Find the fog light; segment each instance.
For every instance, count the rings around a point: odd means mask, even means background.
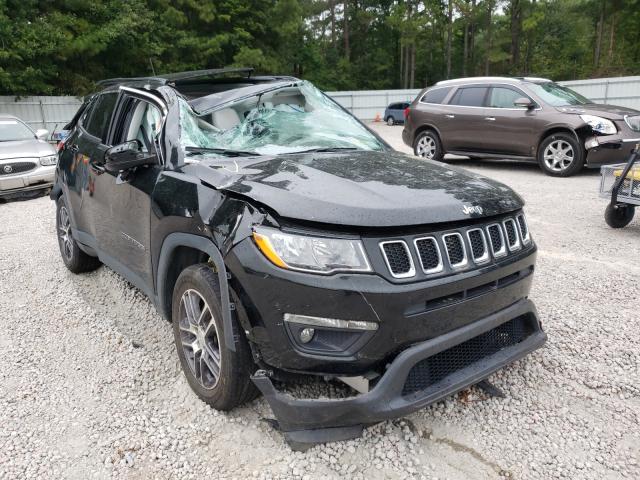
[[[313,338],[315,333],[315,329],[311,328],[304,328],[300,333],[300,341],[304,344],[309,343]]]
[[[284,321],[297,324],[323,328],[332,328],[348,330],[374,331],[378,329],[378,324],[373,322],[354,320],[350,320],[336,319],[295,314],[285,313],[284,316]]]

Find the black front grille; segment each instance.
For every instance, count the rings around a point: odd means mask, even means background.
[[[457,234],[451,234],[444,237],[445,244],[450,262],[452,266],[460,264],[464,262],[465,258],[464,248],[461,237]]]
[[[518,240],[517,233],[516,231],[514,222],[512,220],[508,220],[504,222],[508,243],[509,246],[512,247],[516,245]]]
[[[488,231],[493,251],[495,254],[503,249],[503,241],[499,225],[493,225],[488,227]]]
[[[22,173],[32,170],[36,167],[36,164],[32,162],[13,162],[11,163],[6,163],[0,164],[0,175],[11,175],[15,174]]]
[[[523,341],[533,333],[534,328],[528,314],[511,320],[487,332],[418,362],[410,371],[408,375],[402,391],[403,396],[425,390],[443,380],[447,377],[506,348],[513,346]]]
[[[432,271],[441,267],[441,259],[435,238],[424,238],[416,240],[415,244],[420,258],[423,270],[428,271]]]
[[[410,259],[408,250],[404,242],[390,242],[382,245],[383,250],[390,269],[393,275],[401,275],[408,274],[412,269],[411,261]]]
[[[474,259],[478,259],[483,258],[486,254],[486,246],[484,241],[484,237],[481,230],[477,229],[468,232],[468,235],[471,247],[472,253]]]
[[[528,233],[528,229],[524,216],[520,215],[517,218],[517,219],[520,229],[523,239],[527,237]]]

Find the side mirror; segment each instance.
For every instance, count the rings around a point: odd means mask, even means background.
[[[530,109],[534,108],[535,104],[528,98],[524,97],[520,97],[515,100],[514,102],[514,106],[523,108]]]
[[[157,158],[155,154],[142,151],[142,144],[138,139],[125,142],[110,148],[105,152],[105,162],[104,166],[107,171],[115,173],[122,171],[131,169],[135,167],[146,165],[152,165],[157,163]]]
[[[36,132],[36,137],[39,139],[46,139],[46,138],[49,133],[50,132],[46,129],[37,129]]]

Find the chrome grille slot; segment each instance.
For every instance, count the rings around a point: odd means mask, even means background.
[[[492,224],[487,227],[487,231],[493,255],[497,258],[506,255],[507,253],[505,241],[501,226],[498,224]]]
[[[517,218],[518,225],[522,241],[525,245],[529,244],[531,240],[527,222],[523,214],[519,214],[516,218]]]
[[[398,278],[407,278],[415,276],[415,270],[412,258],[407,245],[404,241],[398,240],[400,241],[386,241],[380,243],[380,248],[387,266],[393,277]]]
[[[442,258],[438,244],[434,237],[422,237],[414,240],[414,244],[420,260],[423,272],[426,274],[432,274],[440,272],[443,270],[443,263]]]
[[[467,235],[471,249],[471,255],[475,263],[479,264],[486,263],[489,259],[489,252],[485,236],[483,231],[479,228],[467,230]]]
[[[0,163],[0,175],[10,175],[28,172],[36,168],[37,164],[35,162],[27,161],[12,161],[14,162]]]
[[[515,222],[511,217],[503,222],[504,227],[506,234],[507,245],[510,251],[518,250],[521,246],[520,240],[517,232],[517,228]]]
[[[462,268],[468,263],[462,236],[458,233],[443,234],[443,239],[449,263],[452,268]]]

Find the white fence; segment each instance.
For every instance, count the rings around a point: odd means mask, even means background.
[[[0,96],[0,112],[14,115],[22,119],[35,128],[47,128],[50,132],[59,131],[74,115],[81,102],[80,98],[65,96],[40,96],[16,98],[11,96]],[[640,110],[640,76],[622,77],[558,82],[571,88],[598,103],[607,103],[634,108]],[[326,92],[333,98],[360,119],[369,120],[374,119],[378,116],[382,117],[385,109],[390,103],[413,100],[420,90],[412,89],[410,90],[385,90]]]

